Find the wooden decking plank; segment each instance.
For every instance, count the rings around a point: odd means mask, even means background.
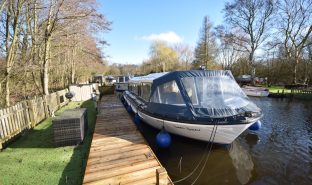
[[[137,155],[143,155],[146,154],[147,156],[149,152],[150,154],[150,149],[148,148],[143,148],[145,149],[136,150],[125,153],[121,153],[120,155],[120,153],[115,155],[104,156],[93,158],[89,158],[88,162],[86,163],[88,164],[92,164],[105,161],[114,160],[118,159],[125,158]]]
[[[129,130],[131,131],[127,131],[115,133],[110,133],[112,134],[108,133],[104,133],[106,134],[100,133],[94,133],[94,137],[95,135],[96,137],[95,139],[99,138],[102,137],[100,138],[109,137],[115,137],[124,135],[129,134],[138,134],[138,131],[136,130]]]
[[[151,160],[147,161],[141,162],[137,164],[133,164],[132,166],[128,166],[121,168],[115,168],[104,170],[98,171],[91,173],[88,174],[85,179],[86,182],[90,182],[99,180],[116,176],[121,175],[122,175],[134,172],[151,168],[160,166],[159,165],[158,162],[154,160]]]
[[[114,136],[98,135],[94,135],[93,137],[93,141],[96,140],[96,141],[99,140],[110,140],[121,139],[136,138],[143,138],[141,137],[135,132],[131,133],[126,133],[123,135],[117,136],[119,137]]]
[[[109,150],[99,150],[95,151],[93,150],[92,154],[90,154],[89,158],[96,158],[104,156],[116,155],[122,155],[127,156],[123,153],[129,153],[129,156],[132,153],[140,151],[140,152],[147,151],[150,149],[146,146],[142,146],[134,147],[131,144],[127,151],[126,150],[122,150],[119,148],[117,148]]]
[[[137,181],[144,179],[146,179],[146,177],[149,177],[155,175],[155,180],[156,178],[156,169],[160,167],[152,167],[146,169],[133,172],[125,174],[123,174],[107,178],[99,179],[101,180],[92,181],[88,182],[84,181],[84,184],[91,185],[99,185],[108,184],[112,185],[117,184],[124,184]]]
[[[117,136],[115,137],[127,134],[131,132],[132,133],[137,133],[137,130],[127,130],[129,131],[125,130],[121,130],[118,132],[105,132],[107,133],[103,132],[102,133],[98,132],[97,134],[103,134],[101,135],[112,136],[110,137],[115,136]]]
[[[123,167],[128,166],[135,163],[140,162],[147,161],[145,160],[151,159],[155,159],[155,157],[153,156],[147,157],[142,155],[138,155],[136,156],[130,157],[122,159],[113,160],[111,161],[107,161],[102,163],[92,164],[94,165],[89,165],[85,172],[86,174],[90,173],[104,169],[108,169],[118,167],[122,168]]]
[[[139,141],[144,141],[143,138],[133,135],[131,135],[127,137],[120,137],[122,138],[117,137],[105,138],[97,139],[92,143],[93,145],[91,146],[102,145],[104,144],[107,145],[121,143],[129,142],[130,143],[135,143]]]
[[[105,145],[105,143],[102,144],[105,146],[95,145],[90,145],[92,146],[91,150],[93,148],[98,149],[96,148],[101,148],[103,150],[110,150],[116,148],[127,146],[131,144],[133,144],[133,141],[132,143],[122,142],[120,143],[116,143],[112,145]],[[138,141],[134,144],[143,144],[145,143],[144,140],[140,140],[142,141]]]
[[[92,158],[97,157],[99,155],[109,155],[116,154],[120,153],[127,152],[140,149],[147,148],[147,146],[142,144],[138,144],[140,145],[130,145],[122,147],[116,149],[108,150],[102,150],[101,148],[95,149],[91,149],[92,153],[90,153],[89,157]]]
[[[126,183],[123,184],[126,185],[156,185],[156,179],[154,174],[149,175],[151,176],[146,175],[148,176],[145,176],[145,179],[137,180],[132,182]]]

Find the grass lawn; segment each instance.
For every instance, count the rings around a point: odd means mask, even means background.
[[[270,87],[266,87],[268,88],[270,93],[277,93],[279,90],[279,94],[280,92],[281,94],[284,89],[284,93],[289,93],[292,91],[289,89],[285,89],[284,87],[280,86],[272,86]]]
[[[93,132],[95,124],[96,112],[92,100],[80,103],[72,102],[60,109],[55,115],[59,114],[65,110],[81,106],[88,109],[88,117],[89,129],[83,144],[76,146],[60,147],[56,148],[53,143],[53,135],[52,120],[50,117],[38,125],[32,130],[22,136],[12,143],[4,150],[0,154],[0,185],[47,185],[64,185],[68,184],[73,185],[78,185],[82,183],[86,162],[92,138],[91,133]]]

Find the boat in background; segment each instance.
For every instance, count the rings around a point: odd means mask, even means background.
[[[127,75],[125,76],[119,76],[115,77],[116,81],[114,84],[115,86],[115,91],[118,92],[122,92],[128,89],[128,82],[131,78],[133,76]]]
[[[158,129],[164,129],[168,132],[193,139],[223,144],[230,144],[244,131],[257,122],[262,116],[261,109],[251,102],[236,82],[230,71],[216,70],[193,70],[189,71],[177,71],[165,73],[154,73],[146,76],[136,77],[129,80],[129,89],[124,91],[122,98],[126,105],[129,112],[134,112],[136,117],[138,117],[146,123]]]
[[[245,94],[249,96],[262,97],[267,97],[269,94],[269,89],[261,87],[251,86],[243,86],[241,89],[243,90]]]

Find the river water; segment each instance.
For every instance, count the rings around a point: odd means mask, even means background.
[[[172,135],[172,144],[169,149],[159,149],[155,144],[155,138],[158,131],[155,129],[145,124],[140,125],[141,131],[162,164],[166,168],[169,175],[176,184],[205,184],[214,185],[231,184],[229,185],[251,184],[255,185],[262,184],[294,184],[299,185],[312,184],[312,102],[284,99],[262,98],[251,98],[262,110],[264,114],[262,120],[262,128],[257,131],[251,131],[247,130],[230,145],[219,145],[215,144],[210,148],[211,144],[204,142],[197,141],[174,135]],[[177,182],[185,177],[189,177],[182,181]]]

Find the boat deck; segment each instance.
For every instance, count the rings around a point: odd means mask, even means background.
[[[125,109],[122,104],[115,95],[107,95],[102,98],[98,105],[98,114],[95,129],[88,159],[83,183],[84,185],[105,184],[133,184],[137,185],[142,184],[172,184],[172,182],[167,174],[166,170],[162,166],[151,149],[145,141],[142,135],[137,129],[130,116]]]

